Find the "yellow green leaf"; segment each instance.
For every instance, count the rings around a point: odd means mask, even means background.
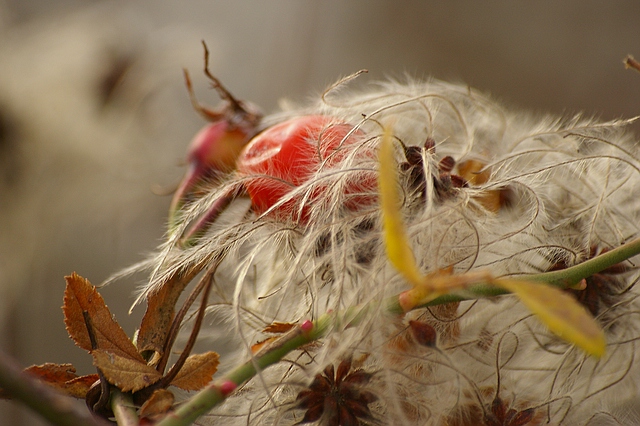
[[[383,219],[385,245],[388,257],[393,266],[414,286],[418,286],[423,283],[424,279],[417,267],[414,256],[409,244],[404,224],[399,207],[400,201],[397,184],[397,164],[394,157],[393,148],[393,139],[390,131],[387,127],[383,135],[379,149],[379,176],[378,181]]]
[[[557,288],[545,284],[529,281],[498,279],[492,283],[517,295],[523,304],[528,308],[555,334],[567,341],[574,344],[589,354],[599,358],[604,354],[606,346],[605,335],[594,319],[583,306],[578,303],[573,297]]]

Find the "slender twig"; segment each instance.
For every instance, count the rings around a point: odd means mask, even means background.
[[[202,302],[197,314],[190,337],[186,345],[183,349],[178,359],[163,378],[158,382],[160,387],[167,387],[173,381],[184,365],[194,346],[202,324],[206,310],[208,300],[213,280],[213,276],[215,272],[215,267],[213,270],[209,270],[203,279],[204,287],[204,292],[202,298]]]
[[[311,326],[300,325],[263,349],[250,360],[237,367],[221,379],[214,382],[198,393],[174,412],[169,414],[155,426],[187,426],[225,400],[232,391],[256,375],[258,371],[276,363],[290,352],[324,336],[331,329],[342,326],[356,326],[365,318],[368,311],[379,305],[370,304],[352,307],[340,313],[336,312],[323,315]],[[560,288],[569,288],[598,272],[629,259],[634,256],[640,254],[640,238],[579,264],[562,270],[528,275],[516,279],[530,281],[545,282]],[[482,282],[465,289],[465,292],[470,294],[469,298],[489,297],[506,294],[505,290],[493,286],[488,282]],[[465,300],[462,296],[452,294],[443,296],[415,306],[417,308]],[[386,310],[392,314],[399,314],[403,312],[399,302],[400,294],[386,300]]]
[[[135,407],[133,403],[131,394],[122,392],[119,390],[114,388],[111,395],[111,406],[118,426],[138,426],[140,423]]]
[[[100,382],[100,395],[97,401],[89,406],[91,410],[96,413],[103,413],[108,405],[110,397],[110,385],[106,379],[101,369],[96,367]],[[92,351],[93,350],[98,349],[97,341],[91,319],[91,318],[87,310],[83,310],[82,314],[90,341]]]
[[[70,404],[69,398],[58,393],[35,377],[23,372],[13,359],[0,351],[0,387],[16,400],[27,406],[52,424],[58,426],[107,426],[111,423],[91,415],[82,405]]]
[[[156,369],[163,374],[167,364],[174,344],[183,321],[192,305],[194,303],[198,296],[211,280],[211,273],[209,270],[204,277],[202,277],[174,318],[170,328],[165,342],[162,356]],[[216,266],[211,269],[215,270]]]

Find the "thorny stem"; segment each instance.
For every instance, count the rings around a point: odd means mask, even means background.
[[[118,426],[138,426],[140,423],[132,398],[131,394],[122,392],[117,389],[113,389],[111,396],[111,406]]]
[[[257,368],[261,370],[279,361],[290,352],[324,336],[330,329],[357,326],[365,317],[366,312],[377,307],[378,303],[376,302],[350,308],[341,313],[336,312],[325,314],[315,321],[311,330],[305,331],[298,326],[256,354],[254,358],[237,367],[223,378],[216,381],[198,393],[174,412],[169,414],[155,426],[187,426],[225,400],[230,393],[228,384],[232,383],[234,388],[240,386],[257,374]],[[634,256],[640,254],[640,237],[622,246],[579,264],[562,270],[528,275],[517,279],[530,281],[545,282],[556,287],[567,288],[572,286],[600,271],[629,259]],[[452,294],[442,296],[423,304],[418,304],[415,308],[444,304],[471,298],[489,297],[509,293],[502,289],[482,282],[465,289],[471,296],[467,298]],[[391,314],[399,314],[403,313],[399,300],[399,294],[386,300],[386,311]]]
[[[252,359],[237,367],[223,378],[214,382],[198,393],[174,412],[169,414],[155,426],[184,426],[189,425],[202,415],[226,399],[229,394],[224,391],[225,384],[231,382],[237,387],[257,375],[257,368],[261,370],[279,361],[290,352],[323,336],[336,321],[337,314],[325,314],[316,321],[313,328],[306,333],[298,326],[274,342],[266,349]]]
[[[56,392],[38,379],[22,372],[20,367],[16,365],[15,361],[0,351],[0,387],[14,398],[30,408],[52,424],[58,426],[109,426],[110,423],[100,418],[93,416],[80,406],[71,402],[69,397],[64,396]]]

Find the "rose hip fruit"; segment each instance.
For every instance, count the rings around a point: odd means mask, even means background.
[[[239,175],[251,177],[244,183],[255,210],[259,214],[266,212],[293,189],[307,182],[320,168],[321,164],[332,165],[342,158],[339,151],[341,147],[362,140],[362,132],[354,130],[353,126],[338,121],[333,117],[318,115],[311,115],[294,118],[271,127],[254,137],[244,149],[236,163]],[[275,207],[274,212],[281,216],[291,216],[299,206],[294,206],[295,200]],[[308,205],[302,209],[301,221],[306,221],[308,214]],[[313,196],[305,200],[306,203],[313,203]]]

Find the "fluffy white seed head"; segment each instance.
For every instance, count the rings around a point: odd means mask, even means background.
[[[423,274],[452,267],[454,274],[484,268],[497,277],[529,274],[578,263],[603,250],[617,247],[640,234],[638,195],[640,172],[637,143],[623,131],[627,120],[604,123],[580,117],[563,120],[517,113],[466,87],[437,81],[372,84],[362,91],[351,91],[345,83],[325,93],[315,104],[284,111],[264,119],[267,124],[306,114],[325,114],[354,126],[357,143],[343,143],[339,162],[325,162],[307,183],[293,189],[273,210],[285,204],[293,210],[309,209],[307,224],[283,219],[269,211],[257,217],[248,199],[237,199],[192,247],[180,248],[177,241],[183,231],[242,178],[234,175],[207,188],[202,198],[182,210],[182,225],[147,264],[154,272],[143,296],[177,272],[219,260],[210,308],[212,348],[223,353],[223,364],[251,357],[250,346],[264,338],[263,328],[274,322],[294,323],[364,303],[373,303],[364,322],[356,328],[336,327],[322,340],[291,354],[287,359],[264,371],[208,416],[216,424],[296,424],[306,415],[295,399],[326,367],[351,358],[351,370],[373,374],[361,387],[378,398],[366,404],[373,417],[360,419],[363,424],[493,425],[498,424],[631,424],[640,378],[635,352],[640,326],[634,260],[625,264],[630,271],[617,275],[601,274],[592,278],[584,302],[605,329],[608,353],[598,361],[554,336],[513,297],[506,296],[418,310],[398,319],[384,313],[379,302],[410,287],[389,264],[383,244],[381,214],[377,199],[377,147],[385,128],[392,128],[398,164],[407,163],[403,147],[419,147],[420,163],[401,166],[402,210],[413,252]],[[438,336],[434,347],[421,346],[412,335],[409,320],[433,326]]]

